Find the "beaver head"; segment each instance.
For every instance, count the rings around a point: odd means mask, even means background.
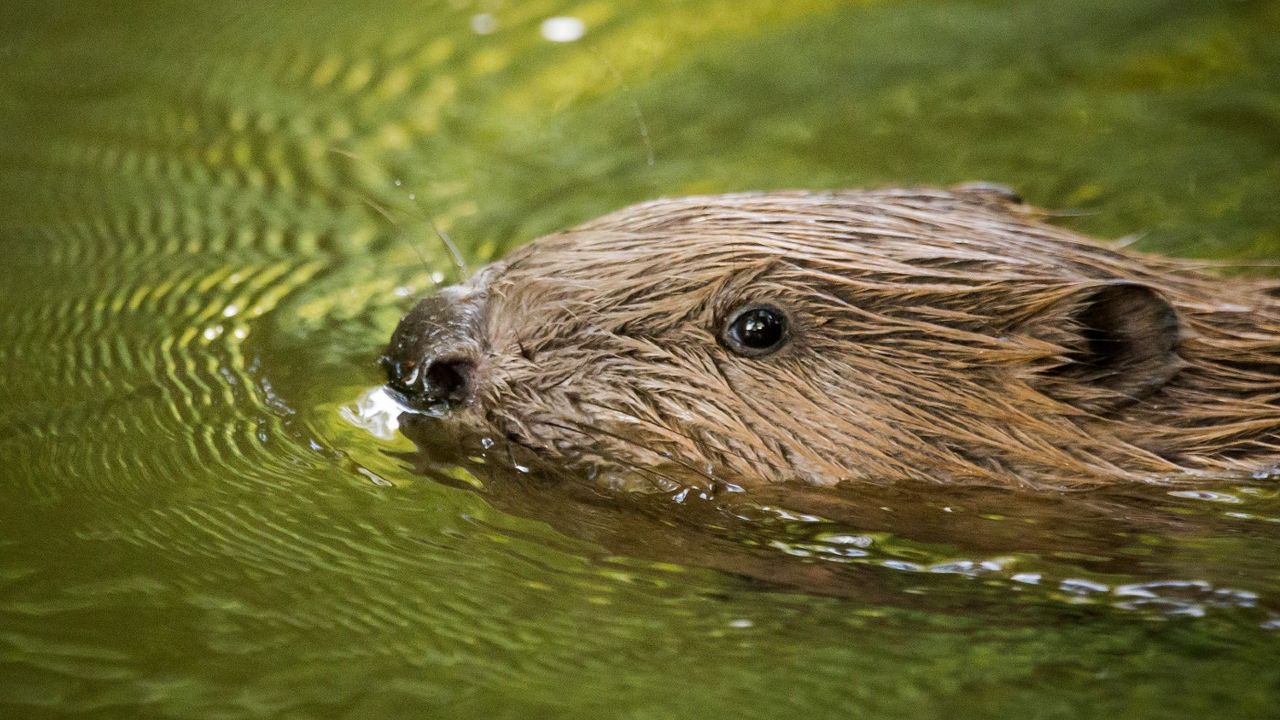
[[[941,481],[1068,487],[1124,479],[1155,481],[1264,469],[1280,454],[1280,314],[1273,283],[1214,279],[1178,262],[1133,254],[1039,222],[1040,215],[997,187],[971,186],[948,191],[902,190],[741,194],[662,200],[641,204],[536,241],[417,305],[399,325],[383,358],[392,391],[451,436],[518,447],[558,466],[608,471],[609,477],[704,481],[740,486],[793,479],[821,485],[914,477]]]

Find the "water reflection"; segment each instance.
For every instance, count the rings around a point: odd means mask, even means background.
[[[1259,524],[1241,523],[1237,514],[1214,514],[1225,491],[1180,491],[1143,487],[1075,493],[1043,493],[987,488],[958,488],[923,482],[820,489],[790,483],[736,493],[683,488],[649,492],[623,492],[551,469],[526,452],[489,441],[490,452],[450,452],[455,442],[433,418],[395,414],[395,407],[367,399],[350,412],[352,419],[380,434],[395,424],[416,444],[416,451],[400,455],[423,477],[482,495],[487,503],[505,513],[545,523],[564,535],[595,544],[611,555],[706,568],[730,574],[759,589],[840,597],[875,605],[953,611],[1002,603],[1042,603],[1061,606],[1100,605],[1148,617],[1201,617],[1216,611],[1237,611],[1265,628],[1280,616],[1280,600],[1232,585],[1240,568],[1206,564],[1184,547],[1232,537]],[[1253,510],[1262,516],[1276,512],[1275,493],[1244,487],[1238,495],[1265,495]]]

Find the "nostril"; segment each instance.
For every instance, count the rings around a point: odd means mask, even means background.
[[[418,381],[418,368],[417,363],[410,361],[396,361],[384,355],[379,361],[386,372],[388,385],[397,390],[406,393],[411,392],[413,385]]]
[[[475,363],[468,359],[453,358],[433,361],[427,368],[425,378],[425,390],[429,399],[437,401],[461,401],[467,399],[470,392],[471,381]]]

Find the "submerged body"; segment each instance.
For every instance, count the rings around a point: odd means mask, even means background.
[[[1041,215],[998,188],[974,186],[955,189],[759,193],[660,200],[621,210],[568,231],[541,238],[419,304],[402,320],[383,359],[392,391],[457,443],[481,448],[500,443],[553,464],[619,480],[740,487],[792,480],[819,485],[916,479],[1009,486],[1074,487],[1124,481],[1162,482],[1270,471],[1280,457],[1280,287],[1274,282],[1214,278],[1180,262],[1123,251],[1039,221]]]

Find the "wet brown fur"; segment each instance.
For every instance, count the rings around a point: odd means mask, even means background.
[[[1041,221],[1044,215],[989,190],[897,190],[744,194],[660,200],[624,209],[568,231],[541,238],[482,271],[462,289],[478,309],[466,347],[476,358],[473,395],[442,421],[475,435],[504,438],[555,463],[605,469],[615,478],[671,478],[741,486],[794,479],[818,485],[913,478],[950,483],[1069,488],[1125,481],[1167,482],[1269,471],[1280,454],[1280,286],[1273,282],[1212,277],[1183,262],[1113,248]],[[762,358],[739,357],[716,339],[730,312],[748,302],[770,302],[787,312],[793,335],[784,349]],[[1110,367],[1090,367],[1087,315],[1109,288],[1120,288],[1110,321],[1136,326],[1135,354]],[[1177,324],[1161,330],[1159,311],[1171,305]]]

